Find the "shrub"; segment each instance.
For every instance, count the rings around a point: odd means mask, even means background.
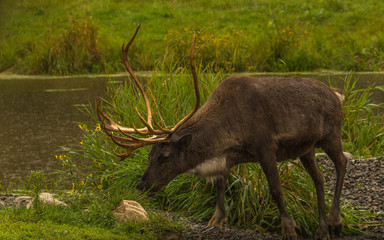
[[[40,58],[41,72],[42,70],[46,73],[65,75],[74,73],[95,72],[100,72],[100,67],[102,67],[104,62],[98,48],[98,40],[97,29],[92,22],[92,17],[88,14],[85,19],[76,19],[71,16],[71,25],[69,29],[65,30],[61,36],[56,37],[53,41],[53,46],[49,48],[45,54]],[[95,69],[99,68],[99,70]]]

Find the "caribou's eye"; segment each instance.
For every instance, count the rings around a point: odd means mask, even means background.
[[[160,155],[158,159],[158,161],[160,165],[168,161],[168,155]]]

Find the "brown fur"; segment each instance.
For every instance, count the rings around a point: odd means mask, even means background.
[[[340,230],[341,223],[340,212],[340,197],[347,161],[342,152],[341,131],[342,114],[341,103],[341,92],[313,79],[286,77],[255,78],[247,76],[234,76],[224,80],[214,91],[205,104],[186,122],[173,134],[169,142],[154,145],[149,155],[149,165],[137,187],[142,190],[150,189],[155,192],[170,182],[173,178],[182,173],[187,172],[199,174],[204,177],[217,179],[217,199],[216,210],[209,224],[220,228],[225,220],[224,205],[224,195],[226,182],[230,169],[237,164],[248,162],[259,162],[267,178],[271,193],[280,211],[282,222],[282,234],[284,239],[292,239],[296,237],[295,224],[288,214],[284,205],[281,186],[276,162],[299,157],[301,161],[313,180],[316,188],[319,208],[319,227],[316,234],[317,239],[329,238],[324,202],[324,179],[317,165],[315,158],[315,148],[320,147],[327,153],[335,164],[337,175],[337,182],[334,199],[330,212],[330,228]]]

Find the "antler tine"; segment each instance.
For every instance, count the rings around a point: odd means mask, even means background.
[[[105,131],[106,133],[112,140],[115,144],[122,147],[126,149],[126,152],[125,152],[121,154],[114,151],[113,152],[116,156],[120,157],[120,161],[126,159],[124,158],[128,157],[131,152],[138,148],[156,143],[168,141],[171,135],[167,135],[163,137],[138,138],[134,136],[128,134],[124,132],[120,131],[122,134],[126,136],[126,137],[115,136],[111,133],[109,131]],[[121,142],[130,142],[130,144],[126,144]]]
[[[137,133],[143,135],[148,135],[148,129],[146,128],[139,128],[141,129],[133,128],[129,128],[121,126],[113,121],[113,120],[104,113],[101,110],[100,103],[100,99],[98,99],[97,102],[97,114],[99,119],[102,123],[102,128],[106,130],[118,132],[122,131],[128,133]],[[107,120],[108,122],[108,124],[104,121]]]
[[[196,32],[194,31],[191,47],[190,56],[190,64],[193,77],[196,100],[195,105],[191,112],[174,126],[172,129],[167,129],[161,126],[153,117],[153,113],[147,96],[142,86],[133,71],[127,57],[129,48],[136,36],[141,25],[139,24],[134,34],[126,46],[122,45],[122,51],[124,63],[126,69],[139,89],[144,99],[147,110],[147,120],[141,115],[137,108],[135,108],[137,114],[140,120],[145,126],[144,128],[137,129],[132,120],[131,123],[133,128],[129,128],[121,126],[113,121],[111,118],[101,111],[100,102],[100,98],[97,103],[97,114],[107,135],[110,137],[115,144],[126,149],[125,153],[118,153],[114,152],[114,154],[121,158],[121,160],[125,159],[132,151],[143,146],[169,141],[172,135],[180,126],[194,115],[198,109],[200,104],[200,96],[197,75],[195,67],[194,58],[195,54],[194,50],[195,44]],[[130,134],[151,135],[151,137],[141,138],[132,135]],[[113,132],[118,132],[125,136],[118,136],[113,134]],[[155,130],[152,125],[152,120],[157,127]]]
[[[196,72],[194,60],[194,51],[195,43],[196,31],[194,31],[191,45],[190,56],[190,64],[194,82],[194,87],[195,91],[196,99],[195,105],[191,112],[175,125],[170,131],[173,132],[185,122],[194,115],[197,110],[198,110],[200,103],[200,95],[199,91],[197,74]]]
[[[141,25],[141,22],[136,29],[135,33],[134,34],[131,39],[125,47],[123,43],[122,49],[124,64],[126,69],[135,82],[135,84],[139,89],[142,95],[146,105],[147,111],[147,124],[144,124],[150,126],[153,131],[152,125],[153,115],[153,113],[148,98],[145,93],[144,89],[140,83],[140,82],[134,73],[128,60],[128,51],[130,47],[138,32]]]

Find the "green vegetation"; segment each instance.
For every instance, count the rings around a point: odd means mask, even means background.
[[[148,200],[135,191],[134,187],[147,166],[147,158],[150,147],[140,148],[133,152],[127,160],[121,162],[110,150],[121,151],[101,129],[95,114],[95,105],[91,104],[88,108],[80,109],[96,121],[79,124],[79,130],[84,133],[78,149],[64,149],[64,154],[55,156],[61,168],[60,177],[54,184],[47,184],[47,178],[40,172],[33,172],[22,181],[22,187],[34,197],[43,190],[56,191],[57,186],[71,186],[71,192],[59,191],[61,198],[70,201],[70,207],[65,209],[58,206],[45,206],[36,201],[33,209],[17,208],[0,209],[0,239],[18,239],[22,236],[29,239],[47,239],[59,237],[65,239],[86,239],[90,237],[98,239],[118,239],[126,237],[130,239],[157,239],[170,232],[180,233],[184,230],[182,224],[170,221],[155,211],[161,210],[196,219],[208,220],[213,214],[215,203],[215,189],[213,184],[195,176],[180,175],[152,200]],[[230,225],[262,232],[280,232],[280,222],[278,210],[270,195],[264,174],[258,164],[244,164],[233,168],[227,186],[225,204]],[[344,80],[344,91],[346,98],[344,104],[344,114],[343,139],[345,150],[357,156],[377,156],[384,155],[384,128],[383,113],[375,111],[382,106],[371,103],[369,98],[374,90],[383,90],[379,87],[355,88],[358,80],[348,75]],[[182,68],[173,69],[170,75],[162,68],[146,78],[145,86],[157,117],[160,112],[162,117],[156,119],[167,126],[172,126],[192,108],[194,102],[189,71]],[[300,228],[297,232],[302,236],[313,236],[317,226],[317,216],[315,190],[311,179],[302,166],[296,160],[278,164],[283,185],[286,206]],[[124,125],[130,125],[130,119],[134,120],[136,126],[142,126],[132,106],[138,106],[139,112],[145,112],[145,106],[141,98],[137,97],[137,91],[128,82],[118,83],[111,81],[108,85],[107,97],[102,103],[103,109],[109,112],[112,118]],[[140,202],[150,213],[150,222],[117,224],[112,212],[124,198]],[[351,202],[344,202],[342,206],[344,227],[343,234],[352,234],[360,232],[366,225],[373,224],[370,220],[372,216],[368,209],[360,209],[352,206]],[[202,103],[204,103],[217,84],[225,76],[210,69],[200,71],[199,78]],[[330,193],[326,198],[326,206],[328,210],[332,197]]]
[[[135,1],[72,0],[66,1],[38,0],[34,1],[16,0],[2,0],[0,4],[0,72],[5,71],[27,74],[49,74],[62,75],[82,73],[115,73],[123,70],[120,61],[120,47],[131,35],[138,23],[142,22],[142,30],[137,39],[130,58],[134,69],[153,70],[159,62],[166,66],[183,66],[190,40],[192,29],[198,29],[197,49],[197,59],[205,66],[211,66],[212,70],[237,71],[310,71],[324,69],[352,71],[371,71],[384,70],[384,2],[373,0],[362,1],[354,0],[319,0],[313,1],[295,0],[291,1],[275,0],[208,1],[204,0],[192,1]]]
[[[119,159],[110,150],[121,151],[100,128],[99,124],[84,123],[79,125],[84,134],[80,150],[66,149],[66,154],[58,157],[63,167],[63,176],[68,176],[67,181],[73,182],[72,192],[76,195],[108,193],[112,196],[119,196],[126,191],[130,192],[130,197],[141,201],[139,196],[132,190],[147,166],[147,158],[150,147],[143,147],[133,152],[127,160],[118,163]],[[227,185],[226,196],[226,212],[230,224],[260,231],[278,231],[280,223],[278,210],[269,193],[267,182],[261,169],[258,164],[246,164],[233,168]],[[384,133],[383,115],[375,114],[373,110],[381,106],[371,104],[369,98],[375,88],[359,89],[355,88],[357,80],[348,75],[344,80],[345,102],[343,140],[345,144],[345,150],[356,156],[379,156],[384,154]],[[191,217],[197,219],[209,219],[213,213],[215,205],[215,190],[214,185],[200,178],[186,175],[181,175],[174,180],[151,202],[151,206]],[[191,82],[189,72],[178,67],[174,74],[168,75],[161,70],[146,78],[146,87],[154,107],[156,117],[160,112],[162,117],[157,120],[167,126],[172,126],[192,108],[194,101],[190,86]],[[302,166],[295,161],[279,163],[286,204],[290,212],[300,227],[299,234],[303,236],[312,236],[317,226],[317,217],[315,191],[312,181]],[[103,109],[108,111],[114,120],[124,125],[129,125],[132,118],[138,128],[142,124],[136,115],[133,105],[138,107],[141,112],[145,112],[145,107],[142,99],[133,97],[138,92],[128,83],[118,84],[110,82],[108,90],[108,98],[104,100]],[[354,208],[347,202],[342,206],[344,215],[344,234],[358,233],[364,225],[369,224],[367,219],[370,215],[368,211]],[[199,75],[200,88],[203,104],[223,76],[220,74],[212,74],[209,69]],[[83,110],[97,121],[94,110],[96,106],[90,106]],[[331,205],[331,196],[327,196],[326,201],[327,208]],[[366,136],[363,141],[357,138],[362,135]],[[354,126],[353,122],[360,122],[359,127]],[[168,96],[178,96],[172,99]],[[369,117],[369,124],[365,124]],[[359,147],[355,147],[358,141]],[[371,130],[372,125],[376,128]]]
[[[349,75],[343,80],[344,84],[344,88],[345,100],[343,106],[343,116],[344,116],[342,129],[343,133],[344,150],[350,152],[357,157],[369,157],[384,156],[384,113],[383,111],[384,103],[379,103],[377,104],[372,102],[372,96],[376,91],[382,93],[384,92],[384,86],[377,86],[373,83],[365,88],[360,88],[358,85],[358,79],[353,79],[353,75]]]
[[[145,222],[131,222],[116,224],[115,220],[111,214],[111,210],[105,207],[111,205],[105,202],[103,203],[99,200],[92,200],[88,205],[88,212],[84,212],[81,205],[81,201],[73,201],[71,207],[47,206],[43,205],[37,209],[27,209],[24,207],[0,209],[0,239],[8,240],[31,239],[77,239],[98,239],[102,240],[107,239],[135,239],[139,240],[144,239],[160,239],[166,234],[172,232],[181,232],[184,228],[179,224],[175,223],[158,214],[150,214],[150,220]]]
[[[339,70],[370,71],[384,70],[384,2],[375,0],[361,1],[318,0],[309,2],[304,0],[284,1],[280,0],[262,1],[181,1],[95,1],[2,0],[0,4],[0,71],[28,74],[49,74],[62,75],[82,73],[113,73],[122,71],[120,48],[130,37],[138,23],[142,21],[142,27],[129,56],[134,69],[155,70],[146,80],[146,88],[153,104],[155,113],[162,113],[157,121],[171,127],[192,108],[194,100],[190,85],[190,72],[185,70],[193,28],[197,29],[197,60],[200,70],[199,78],[202,104],[223,78],[223,72],[244,71],[296,71],[328,69]],[[149,146],[134,151],[128,159],[120,163],[111,150],[120,151],[101,130],[95,115],[95,105],[91,105],[82,110],[96,121],[79,124],[83,137],[78,149],[65,149],[64,154],[56,156],[61,168],[61,179],[53,185],[72,187],[70,193],[61,192],[62,198],[71,200],[70,208],[41,205],[35,200],[34,209],[18,208],[0,209],[0,239],[90,239],[143,239],[157,239],[169,232],[183,232],[183,227],[156,213],[150,213],[150,222],[117,224],[111,212],[124,199],[136,200],[148,209],[160,209],[196,219],[209,219],[213,213],[215,197],[213,184],[194,176],[180,175],[152,200],[146,200],[134,190],[134,186],[146,168]],[[243,164],[232,169],[226,192],[226,213],[231,224],[260,231],[279,232],[280,221],[277,208],[270,195],[264,175],[258,164]],[[384,155],[384,111],[377,111],[381,106],[371,102],[370,97],[374,91],[383,91],[382,87],[373,86],[363,89],[357,89],[357,79],[347,75],[343,86],[345,95],[343,137],[345,150],[356,156],[365,157]],[[287,207],[300,228],[298,232],[303,236],[312,236],[317,226],[316,205],[313,183],[300,164],[290,160],[279,165]],[[141,125],[132,106],[137,106],[141,112],[145,112],[143,102],[129,83],[118,84],[110,82],[108,86],[108,97],[102,104],[115,120],[127,126],[133,117],[137,127]],[[354,208],[349,202],[343,204],[344,234],[356,233],[369,223],[367,219],[371,215],[368,211]],[[34,172],[23,181],[23,188],[36,199],[41,190],[48,188],[45,176],[40,172]],[[326,206],[330,206],[331,196],[326,196]]]

